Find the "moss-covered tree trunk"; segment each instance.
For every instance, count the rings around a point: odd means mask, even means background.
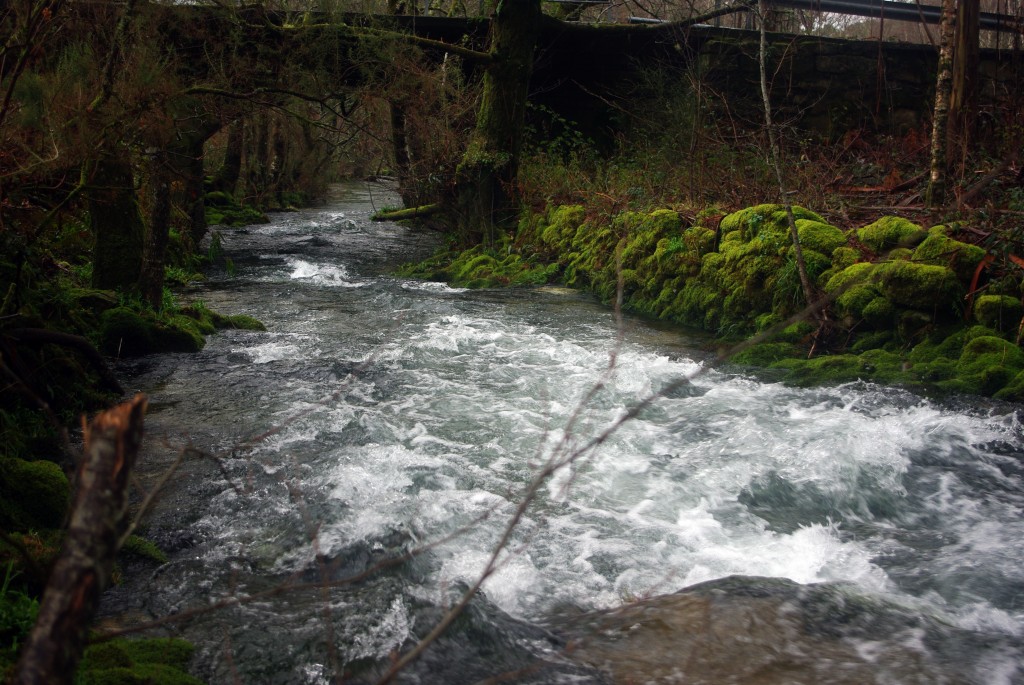
[[[137,287],[142,268],[145,236],[145,228],[136,193],[132,167],[125,151],[112,148],[103,151],[92,167],[87,190],[87,205],[94,237],[92,287],[100,289],[131,291]]]
[[[182,161],[185,172],[182,179],[184,191],[184,200],[185,210],[188,217],[190,235],[193,245],[199,245],[208,228],[205,215],[204,188],[203,145],[205,138],[198,142],[193,141],[193,146],[187,150],[187,154]]]
[[[392,144],[393,153],[398,181],[398,191],[406,207],[418,205],[418,198],[412,186],[412,159],[408,142],[406,122],[406,109],[404,103],[398,102],[389,102]]]
[[[945,202],[947,179],[948,124],[950,100],[953,77],[953,56],[957,6],[957,0],[943,0],[942,4],[940,26],[940,49],[930,152],[930,176],[925,198],[926,206],[933,208],[941,207]]]
[[[230,124],[223,161],[213,180],[213,190],[223,192],[233,196],[237,190],[237,185],[241,174],[244,137],[244,124],[242,119],[238,119]]]
[[[171,212],[171,174],[168,164],[166,151],[159,151],[154,155],[150,180],[152,197],[149,221],[145,244],[143,264],[139,280],[139,289],[142,296],[155,310],[159,311],[163,303],[164,269],[166,252],[169,239]]]
[[[456,207],[461,235],[465,242],[494,243],[499,228],[511,225],[517,214],[517,179],[529,82],[532,73],[534,53],[541,17],[540,0],[499,0],[491,26],[491,60],[485,71],[482,96],[476,125],[458,170]]]

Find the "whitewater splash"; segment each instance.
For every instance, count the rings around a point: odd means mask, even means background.
[[[807,391],[759,381],[735,369],[710,367],[697,339],[631,318],[620,331],[611,313],[584,295],[559,289],[470,291],[397,279],[387,274],[400,262],[432,250],[432,243],[400,227],[367,223],[365,205],[295,216],[225,238],[240,275],[199,286],[209,307],[263,319],[269,333],[229,331],[213,336],[200,355],[157,358],[136,370],[135,385],[151,393],[156,407],[149,429],[190,438],[222,458],[179,496],[150,526],[156,539],[186,540],[144,595],[153,613],[264,587],[288,577],[317,578],[319,558],[352,573],[390,555],[438,542],[412,565],[331,597],[332,617],[345,659],[382,659],[424,630],[482,570],[531,482],[553,453],[565,455],[600,437],[600,443],[543,483],[484,588],[488,604],[474,610],[481,631],[524,631],[524,644],[541,639],[515,621],[544,622],[567,611],[599,610],[731,575],[767,576],[805,583],[837,581],[1000,643],[1024,634],[1024,609],[1017,599],[1024,584],[1024,442],[1015,407],[993,404],[977,407],[936,403],[899,391],[859,383]],[[228,633],[253,682],[326,682],[322,597],[314,592],[239,608],[237,614],[190,627],[211,677],[228,677],[220,642]],[[630,407],[670,387],[665,395],[605,437]],[[999,662],[1003,680],[1016,678],[1019,654],[1012,651]],[[289,640],[272,641],[258,626],[269,624]],[[440,662],[429,662],[425,683],[443,671]],[[254,444],[246,441],[271,429],[272,435]],[[339,237],[338,221],[356,222]],[[466,654],[448,661],[477,664]]]

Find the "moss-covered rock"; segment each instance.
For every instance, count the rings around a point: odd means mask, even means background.
[[[982,336],[970,340],[964,347],[956,367],[956,377],[942,385],[947,389],[974,394],[993,395],[1011,383],[1024,368],[1024,350],[1013,343],[995,336]]]
[[[952,269],[963,284],[969,284],[978,265],[986,255],[985,250],[977,246],[961,242],[948,237],[941,233],[932,232],[914,251],[912,257],[913,261],[931,265],[944,266]]]
[[[168,558],[164,552],[155,544],[149,540],[138,535],[130,535],[125,541],[121,549],[122,553],[149,560],[162,564],[167,563]]]
[[[214,324],[217,329],[228,329],[245,330],[265,332],[267,328],[261,321],[251,316],[243,314],[231,315],[222,315],[214,312],[212,317]]]
[[[735,364],[758,367],[769,367],[783,359],[793,358],[799,355],[800,349],[791,342],[770,342],[755,345],[734,355],[729,361]]]
[[[32,528],[60,528],[67,514],[70,498],[70,484],[61,467],[55,463],[47,460],[27,461],[17,458],[0,459],[0,494],[4,500],[0,508],[0,528],[7,530],[26,530]]]
[[[121,306],[105,311],[101,317],[100,328],[100,349],[107,354],[114,356],[133,356],[146,354],[154,350],[154,325],[133,309]]]
[[[925,239],[929,234],[920,226],[903,218],[892,216],[887,216],[879,219],[873,223],[857,230],[856,234],[859,241],[877,253],[882,253],[897,247],[911,248]]]
[[[983,295],[978,297],[974,303],[973,310],[974,319],[983,326],[1004,332],[1017,330],[1024,315],[1024,309],[1019,298],[1002,295]]]
[[[149,313],[143,313],[124,306],[108,310],[101,315],[99,336],[101,351],[112,356],[128,357],[163,352],[194,352],[203,348],[205,341],[199,322],[190,316],[179,314],[159,318]]]
[[[896,305],[924,311],[935,312],[938,316],[947,318],[959,315],[963,289],[954,272],[947,267],[901,261],[879,264],[872,275],[873,280],[878,283],[882,294]]]
[[[846,245],[847,241],[845,234],[838,228],[825,223],[807,219],[800,219],[795,222],[798,230],[798,237],[802,247],[827,255],[832,255],[835,250]]]
[[[186,671],[195,647],[181,639],[155,639],[135,640],[119,639],[89,647],[86,651],[76,676],[76,682],[80,685],[201,685],[201,681],[189,675]]]

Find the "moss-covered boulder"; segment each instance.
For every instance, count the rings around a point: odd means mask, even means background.
[[[560,250],[564,250],[569,247],[573,238],[585,219],[585,208],[581,205],[564,205],[553,207],[548,211],[540,232],[541,241],[548,246]]]
[[[720,229],[723,236],[738,230],[743,240],[750,240],[763,230],[774,232],[783,232],[788,233],[789,229],[787,213],[784,205],[776,204],[763,204],[740,210],[728,215],[721,220]],[[811,221],[822,224],[826,224],[825,220],[819,215],[803,207],[793,206],[792,211],[795,220]]]
[[[1019,298],[1003,295],[983,295],[978,297],[974,303],[973,310],[974,319],[983,326],[1004,332],[1017,330],[1024,315],[1024,309]]]
[[[953,270],[962,283],[969,284],[978,265],[986,255],[985,250],[980,247],[955,240],[939,232],[931,232],[925,240],[913,251],[912,260],[921,263],[947,267]]]
[[[60,528],[67,514],[70,498],[70,485],[68,479],[58,464],[47,460],[27,461],[17,458],[0,459],[0,493],[4,502],[0,505],[0,527],[6,530],[26,530],[32,528]]]
[[[959,315],[963,293],[963,289],[954,272],[947,267],[903,261],[895,261],[879,264],[872,274],[872,279],[878,283],[881,293],[895,305],[935,313],[944,319]]]
[[[856,231],[857,239],[870,249],[877,253],[882,253],[897,247],[912,248],[929,236],[928,232],[918,225],[903,218],[892,216],[886,216]]]
[[[798,237],[802,247],[827,255],[832,255],[835,250],[846,245],[847,241],[846,235],[839,228],[822,222],[806,219],[800,219],[795,222],[798,230]]]
[[[127,307],[116,307],[103,313],[100,320],[100,350],[109,355],[127,357],[163,352],[194,352],[203,348],[205,340],[199,324],[194,318],[181,314],[157,318],[154,314],[143,313]]]
[[[80,685],[202,685],[201,681],[186,673],[195,647],[181,639],[151,639],[135,640],[120,639],[90,646],[85,653],[74,682]]]
[[[964,347],[956,366],[956,377],[941,384],[945,389],[972,394],[993,395],[1012,383],[1020,372],[1024,370],[1024,350],[1015,344],[1002,338],[991,336],[982,336],[970,340]]]

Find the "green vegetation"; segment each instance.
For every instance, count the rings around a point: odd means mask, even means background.
[[[830,327],[819,330],[805,321],[780,330],[777,326],[805,308],[783,207],[767,203],[722,216],[716,230],[701,223],[715,213],[688,219],[675,210],[623,211],[606,218],[595,217],[581,205],[552,206],[543,213],[525,213],[515,234],[498,249],[446,250],[423,263],[402,269],[405,275],[444,280],[461,287],[493,287],[558,283],[591,290],[610,304],[620,291],[625,308],[654,318],[708,330],[727,343],[765,332],[769,338],[735,356],[732,364],[775,369],[787,383],[809,385],[863,380],[914,387],[929,392],[958,392],[1019,401],[1024,395],[1024,353],[1014,340],[1023,312],[1016,279],[988,281],[985,294],[975,298],[967,317],[980,325],[965,323],[965,295],[985,252],[982,248],[952,239],[946,226],[926,230],[898,217],[885,217],[847,233],[805,208],[793,207],[809,274],[828,299]],[[862,252],[857,244],[865,245],[878,256]],[[816,355],[807,359],[813,343]]]
[[[193,646],[184,640],[168,638],[134,640],[120,639],[94,645],[86,649],[85,654],[76,677],[76,685],[201,685],[201,681],[187,674],[187,669],[194,650]]]

